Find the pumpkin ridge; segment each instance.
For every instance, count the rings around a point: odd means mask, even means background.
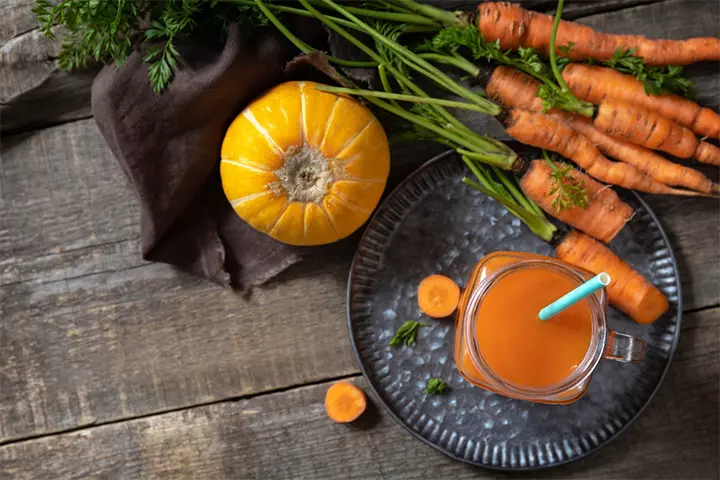
[[[259,123],[249,108],[242,113],[242,114],[257,130],[266,140],[271,147],[281,156],[284,155],[284,152],[270,135],[268,131],[261,125]]]
[[[327,196],[331,196],[344,205],[349,208],[353,210],[367,214],[371,214],[372,212],[368,210],[362,208],[342,197],[336,193],[332,193]]]
[[[308,237],[307,232],[307,228],[309,209],[305,204],[303,210],[303,240],[307,240]]]
[[[270,236],[274,237],[277,235],[276,230],[280,224],[280,222],[286,214],[291,214],[290,208],[293,203],[300,203],[302,210],[301,216],[302,215],[304,220],[306,208],[306,204],[298,202],[287,202],[285,209],[281,213],[278,218],[273,225],[268,231]],[[303,240],[305,240],[304,233],[303,235]],[[304,230],[304,223],[303,225],[303,232]]]
[[[337,180],[347,181],[354,182],[362,183],[379,184],[385,184],[386,182],[385,180],[377,179],[367,179],[356,177],[354,177],[343,175],[342,178],[338,178]]]
[[[338,231],[334,222],[333,217],[329,212],[323,203],[317,203],[319,207],[323,210],[326,215],[333,230],[337,238],[340,239],[342,238],[338,232]]]
[[[261,192],[248,195],[241,197],[235,199],[230,201],[231,207],[235,208],[243,203],[273,193],[268,191],[264,191],[266,192]]]
[[[323,138],[318,148],[319,151],[323,151],[323,147],[324,147],[328,132],[334,120],[335,112],[337,108],[338,104],[341,100],[341,97],[337,97],[334,102],[333,107],[329,116],[328,115],[328,120],[325,126],[325,130],[323,136]]]
[[[304,146],[308,143],[308,139],[306,135],[306,125],[305,121],[306,103],[306,99],[304,91],[305,82],[299,82],[299,86],[298,90],[300,97],[300,119],[299,124],[300,134],[302,142],[302,146]]]
[[[279,213],[276,219],[273,221],[271,225],[269,225],[266,231],[269,235],[272,232],[277,225],[279,221],[287,210],[289,205],[293,202],[291,202],[286,200],[285,206],[284,207]]]
[[[345,151],[349,149],[375,121],[378,121],[374,118],[370,118],[367,124],[363,128],[359,130],[353,138],[347,143],[345,145],[335,157],[341,157],[345,152]]]
[[[221,159],[221,163],[224,163],[238,167],[258,172],[269,173],[274,173],[274,171],[266,168],[262,168],[243,158],[244,162],[240,162],[236,160],[226,159]]]

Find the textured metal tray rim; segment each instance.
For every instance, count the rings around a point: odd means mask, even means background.
[[[652,401],[663,382],[674,357],[679,341],[683,311],[682,290],[681,283],[678,278],[677,287],[677,332],[674,337],[666,365],[655,387],[646,401],[628,422],[620,428],[601,444],[592,448],[578,456],[554,463],[529,467],[501,467],[479,463],[458,456],[425,438],[402,421],[384,400],[369,377],[355,341],[352,329],[351,304],[351,293],[353,282],[353,276],[361,254],[359,246],[350,265],[346,295],[346,308],[347,326],[351,345],[356,361],[367,384],[375,400],[382,405],[391,418],[413,436],[429,446],[458,461],[484,469],[496,471],[538,471],[565,465],[590,456],[609,444],[621,435],[626,429],[636,421]],[[375,221],[383,208],[396,194],[404,189],[419,174],[455,153],[451,150],[447,150],[423,163],[396,186],[375,211],[366,225],[366,228],[357,245],[361,246],[369,231],[368,227]],[[652,220],[657,226],[662,238],[668,246],[668,252],[675,270],[679,271],[675,254],[669,239],[661,223],[649,205],[633,189],[632,193],[636,199],[648,213]]]

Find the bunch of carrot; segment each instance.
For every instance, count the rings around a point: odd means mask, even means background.
[[[434,139],[455,148],[479,181],[464,180],[500,202],[537,234],[554,245],[557,257],[596,272],[607,271],[615,281],[608,288],[611,302],[641,324],[655,321],[669,306],[662,293],[601,243],[610,243],[634,213],[605,183],[652,193],[679,195],[717,195],[719,186],[696,170],[672,162],[652,150],[661,150],[683,158],[693,157],[709,164],[720,164],[720,150],[694,135],[720,136],[720,115],[673,94],[647,95],[643,83],[630,76],[599,66],[568,64],[560,74],[556,58],[556,41],[575,45],[565,53],[573,60],[589,58],[607,60],[619,49],[635,48],[650,65],[662,65],[666,60],[684,64],[699,60],[720,59],[720,42],[716,39],[695,39],[684,41],[650,40],[643,37],[604,35],[582,26],[530,12],[512,4],[486,3],[479,6],[478,25],[483,37],[503,48],[530,48],[551,58],[550,66],[557,83],[548,81],[548,69],[526,68],[533,78],[509,67],[497,66],[487,78],[486,94],[502,108],[453,81],[431,64],[437,62],[454,65],[479,78],[480,68],[454,50],[446,55],[416,51],[400,43],[398,37],[411,28],[433,30],[469,28],[468,17],[409,0],[383,0],[389,10],[379,11],[341,5],[331,0],[300,0],[304,13],[275,5],[263,9],[312,15],[353,44],[376,65],[383,89],[374,91],[351,88],[327,88],[342,93],[358,95],[410,123],[421,138]],[[528,163],[490,138],[479,136],[446,111],[445,106],[484,112],[499,117],[510,135],[524,143],[558,153],[582,167],[586,173],[547,158]],[[409,72],[416,73],[468,102],[454,102],[433,98],[412,81]],[[544,211],[583,233],[572,230],[560,236],[543,215]],[[402,24],[395,28],[385,28],[360,20],[362,16]],[[539,97],[543,88],[559,100],[550,111]],[[368,47],[345,28],[367,34],[375,44],[375,50]],[[520,176],[518,187],[500,170],[509,170]],[[423,109],[403,109],[398,102],[413,102]],[[394,92],[390,78],[394,79],[401,93]],[[295,41],[307,53],[309,46]],[[320,11],[317,7],[329,9],[333,15]],[[530,56],[527,49],[519,55]],[[499,58],[509,58],[503,51]]]
[[[490,75],[486,86],[487,94],[510,109],[501,116],[509,134],[521,142],[556,152],[572,160],[601,182],[652,193],[680,195],[717,194],[719,189],[700,173],[667,160],[651,150],[659,150],[681,158],[693,158],[709,165],[720,165],[720,149],[695,135],[720,138],[720,114],[674,94],[649,95],[641,81],[612,69],[594,65],[569,63],[560,74],[556,57],[559,52],[573,59],[608,60],[619,51],[630,50],[642,55],[646,64],[658,65],[720,59],[720,39],[652,40],[639,36],[611,35],[599,33],[589,27],[560,20],[561,0],[555,18],[526,10],[515,4],[491,2],[478,5],[478,44],[496,42],[499,49],[518,49],[526,56],[530,50],[549,56],[551,65],[543,71],[535,64],[524,70],[535,77],[535,81],[519,72],[500,67]],[[551,110],[551,118],[545,115],[546,103],[540,100],[542,89],[549,86],[557,94],[576,101],[557,102],[556,106],[569,109],[572,114]],[[446,62],[461,67],[476,77],[481,71],[474,65],[457,61],[457,51],[451,51],[455,58]],[[523,65],[503,53],[492,59],[515,67]],[[436,14],[431,7],[423,6],[424,13],[451,26],[443,14]],[[557,80],[557,85],[547,78],[547,71],[551,69]],[[408,5],[413,0],[398,0],[399,4]],[[617,164],[608,160],[606,155],[622,162]],[[680,190],[669,186],[679,186],[691,191]]]

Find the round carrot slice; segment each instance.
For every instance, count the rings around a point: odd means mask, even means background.
[[[355,420],[366,410],[367,404],[366,396],[362,390],[352,383],[342,381],[334,384],[328,389],[325,400],[325,406],[328,416],[334,421],[338,423],[348,423]]]
[[[458,305],[460,297],[460,287],[451,279],[443,275],[435,274],[424,279],[420,284],[418,288],[418,304],[421,310],[427,315],[433,318],[442,318],[451,315],[456,309]]]

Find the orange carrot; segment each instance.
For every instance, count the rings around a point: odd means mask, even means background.
[[[581,61],[588,58],[604,61],[611,59],[616,50],[635,48],[635,55],[642,57],[647,65],[684,65],[707,60],[720,60],[720,38],[694,38],[682,40],[649,39],[643,36],[606,34],[598,32],[590,27],[567,21],[561,21],[557,33],[556,46],[564,46],[573,42],[574,46],[569,53],[570,59]],[[541,54],[548,55],[554,17],[526,10],[515,4],[495,2],[488,2],[478,5],[479,16],[478,27],[486,40],[491,41],[499,40],[501,49],[516,49],[520,47],[535,47]]]
[[[544,211],[565,223],[592,236],[605,243],[609,243],[623,227],[633,214],[633,209],[619,198],[616,192],[594,180],[590,177],[575,169],[568,173],[577,184],[583,184],[589,201],[585,209],[576,206],[558,211],[552,204],[559,192],[550,195],[551,187],[550,179],[552,172],[551,168],[545,160],[535,160],[530,163],[529,168],[520,180],[520,185],[525,194],[539,205]]]
[[[658,149],[680,158],[687,158],[694,157],[699,161],[713,165],[720,165],[720,150],[709,144],[698,140],[692,131],[673,122],[657,113],[641,106],[613,100],[606,100],[599,105],[598,112],[593,122],[596,127],[610,135],[628,140],[633,143],[652,149]]]
[[[693,157],[700,162],[703,163],[716,166],[720,165],[720,149],[714,145],[703,141],[699,143],[699,144]]]
[[[619,162],[613,162],[607,159],[590,140],[575,131],[565,122],[552,116],[515,108],[504,119],[507,132],[514,138],[526,144],[552,151],[572,160],[594,178],[602,182],[650,193],[694,196],[703,194],[670,188],[637,170],[634,166]]]
[[[696,103],[673,94],[651,95],[646,94],[643,83],[632,76],[621,73],[613,69],[579,63],[570,63],[562,70],[562,76],[576,97],[594,104],[599,104],[605,100],[614,99],[642,106],[659,114],[703,136],[708,136],[714,138],[720,138],[720,115],[712,110],[701,106]]]
[[[442,275],[435,274],[429,276],[422,280],[418,288],[418,305],[423,312],[430,317],[435,318],[443,318],[452,314],[456,309],[458,305],[460,296],[460,290],[457,284],[451,279]]]
[[[357,419],[367,408],[367,402],[365,394],[360,388],[353,384],[345,381],[341,381],[334,384],[328,389],[325,400],[325,406],[327,414],[332,420],[338,423],[348,423]]]
[[[495,67],[485,88],[486,93],[489,98],[502,104],[507,107],[513,108],[514,107],[537,112],[543,111],[543,106],[542,100],[537,96],[537,91],[540,85],[540,82],[528,75],[512,67],[501,65]],[[553,109],[553,111],[562,112],[561,110]],[[568,111],[566,117],[571,115]]]
[[[697,148],[697,139],[691,131],[678,125],[657,113],[639,106],[613,100],[608,100],[600,103],[597,115],[594,120],[594,125],[612,136],[624,138],[629,141],[653,149],[661,150],[681,158],[690,158]]]
[[[718,185],[713,183],[708,177],[696,170],[670,161],[653,151],[646,148],[608,135],[595,128],[585,117],[571,116],[566,120],[575,131],[584,135],[606,155],[634,166],[640,171],[657,181],[667,185],[683,187],[707,194],[714,195],[720,193]],[[708,145],[705,141],[701,143]]]
[[[565,237],[555,249],[556,256],[560,259],[572,264],[586,269],[597,274],[605,271],[611,276],[612,282],[607,288],[610,303],[628,315],[637,322],[643,324],[651,323],[658,319],[668,308],[669,304],[667,298],[648,280],[613,253],[606,247],[587,235],[573,231],[569,233]]]
[[[594,127],[587,118],[553,108],[548,114],[565,121],[577,132],[588,138],[602,153],[635,167],[655,180],[664,184],[684,187],[708,194],[718,194],[718,188],[709,178],[694,169],[674,163],[648,149],[606,134]],[[538,112],[542,110],[542,100],[535,95],[540,82],[514,68],[503,66],[497,66],[487,84],[486,91],[489,97],[508,107],[516,107]]]

